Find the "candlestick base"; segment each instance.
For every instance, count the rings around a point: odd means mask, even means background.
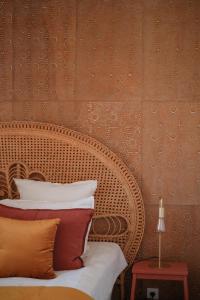
[[[159,266],[159,260],[154,260],[150,262],[149,265],[150,268],[168,268],[170,267],[170,263],[168,262],[161,261],[160,267]]]

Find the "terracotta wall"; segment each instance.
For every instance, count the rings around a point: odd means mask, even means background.
[[[167,257],[178,258],[188,262],[190,270],[190,284],[192,299],[200,299],[200,143],[200,0],[43,0],[6,0],[0,2],[0,120],[27,120],[46,121],[64,125],[91,135],[107,145],[127,163],[139,182],[143,193],[146,210],[146,227],[144,239],[140,254],[145,257],[157,254],[157,238],[155,230],[158,199],[162,194],[167,210],[167,232],[165,236],[165,247],[163,254]]]

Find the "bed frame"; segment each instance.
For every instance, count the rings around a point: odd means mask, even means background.
[[[22,121],[18,122],[0,122],[0,199],[7,198],[18,198],[19,196],[13,178],[26,178],[38,180],[64,183],[90,179],[98,179],[98,187],[95,197],[95,215],[92,223],[91,232],[89,238],[92,241],[111,241],[119,244],[127,260],[129,265],[133,262],[138,251],[143,236],[144,226],[144,208],[141,193],[137,183],[135,179],[126,166],[118,157],[105,146],[96,140],[81,133],[57,125],[43,123]]]

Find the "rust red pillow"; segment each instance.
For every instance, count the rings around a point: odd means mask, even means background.
[[[84,248],[85,236],[87,232],[88,226],[91,220],[93,213],[93,209],[69,209],[53,210],[41,209],[43,210],[35,209],[23,209],[8,207],[0,204],[0,216],[10,218],[24,220],[32,220],[53,219],[60,218],[60,223],[58,227],[55,241],[54,252],[54,270],[68,270],[77,269],[83,267],[83,262],[81,258]]]

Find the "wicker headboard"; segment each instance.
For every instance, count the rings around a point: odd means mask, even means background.
[[[95,241],[112,241],[118,243],[121,247],[129,263],[132,263],[136,255],[142,239],[144,227],[144,210],[143,203],[139,187],[133,176],[123,162],[112,152],[106,147],[94,139],[82,134],[57,125],[33,122],[10,122],[6,123],[0,123],[0,199],[7,198],[17,198],[18,194],[12,177],[22,178],[26,178],[56,182],[72,182],[81,180],[94,179],[98,179],[98,188],[95,197],[96,201],[95,214],[90,236],[90,240]]]

